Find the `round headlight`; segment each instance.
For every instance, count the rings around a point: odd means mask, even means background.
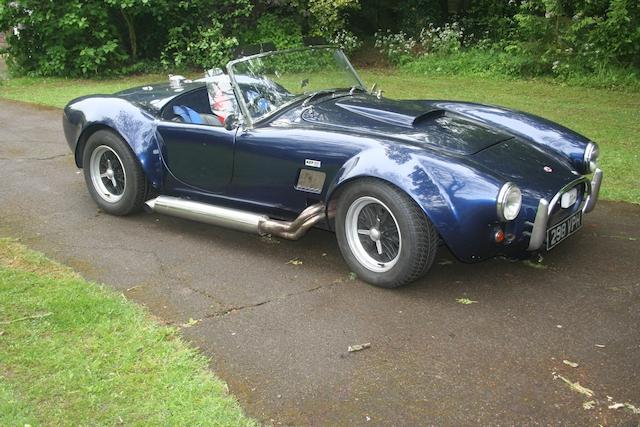
[[[497,204],[497,214],[501,221],[509,221],[514,219],[517,217],[521,207],[522,201],[522,196],[521,191],[514,183],[508,182],[502,186],[498,195]]]
[[[587,146],[584,156],[584,166],[587,173],[594,173],[598,165],[599,152],[599,148],[596,143],[591,142]]]

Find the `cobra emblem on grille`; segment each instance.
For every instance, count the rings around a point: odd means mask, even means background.
[[[552,168],[548,166],[544,166],[543,170],[548,173],[554,172],[553,171],[553,169]]]

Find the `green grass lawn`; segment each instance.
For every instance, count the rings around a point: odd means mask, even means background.
[[[72,271],[9,239],[0,239],[0,426],[43,425],[189,425],[244,426],[257,424],[245,416],[223,382],[213,376],[204,357],[181,341],[175,329],[161,326],[154,322],[143,309],[101,286],[85,281]]]
[[[453,99],[501,105],[533,113],[558,122],[583,134],[599,143],[602,151],[602,167],[606,174],[601,196],[609,199],[640,203],[640,93],[564,86],[544,81],[481,79],[475,77],[439,76],[434,77],[390,70],[365,70],[360,74],[370,86],[375,81],[385,92],[385,96],[396,98]],[[0,88],[0,97],[58,107],[62,107],[71,99],[77,96],[93,93],[111,93],[131,86],[166,80],[166,75],[144,75],[111,80],[81,80],[18,78],[5,81]]]

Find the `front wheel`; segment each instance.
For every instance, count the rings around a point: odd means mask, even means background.
[[[362,279],[374,285],[387,288],[393,288],[412,282],[426,273],[434,262],[437,249],[438,237],[434,227],[417,204],[407,195],[395,187],[378,180],[366,179],[351,184],[342,194],[338,202],[336,216],[336,235],[341,252],[348,265]]]

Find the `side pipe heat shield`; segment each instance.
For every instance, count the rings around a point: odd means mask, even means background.
[[[310,228],[325,218],[325,205],[321,203],[307,207],[294,221],[282,221],[271,219],[268,216],[179,198],[168,196],[160,196],[146,202],[146,207],[154,212],[232,229],[262,235],[271,235],[290,240],[296,240],[303,236]]]

